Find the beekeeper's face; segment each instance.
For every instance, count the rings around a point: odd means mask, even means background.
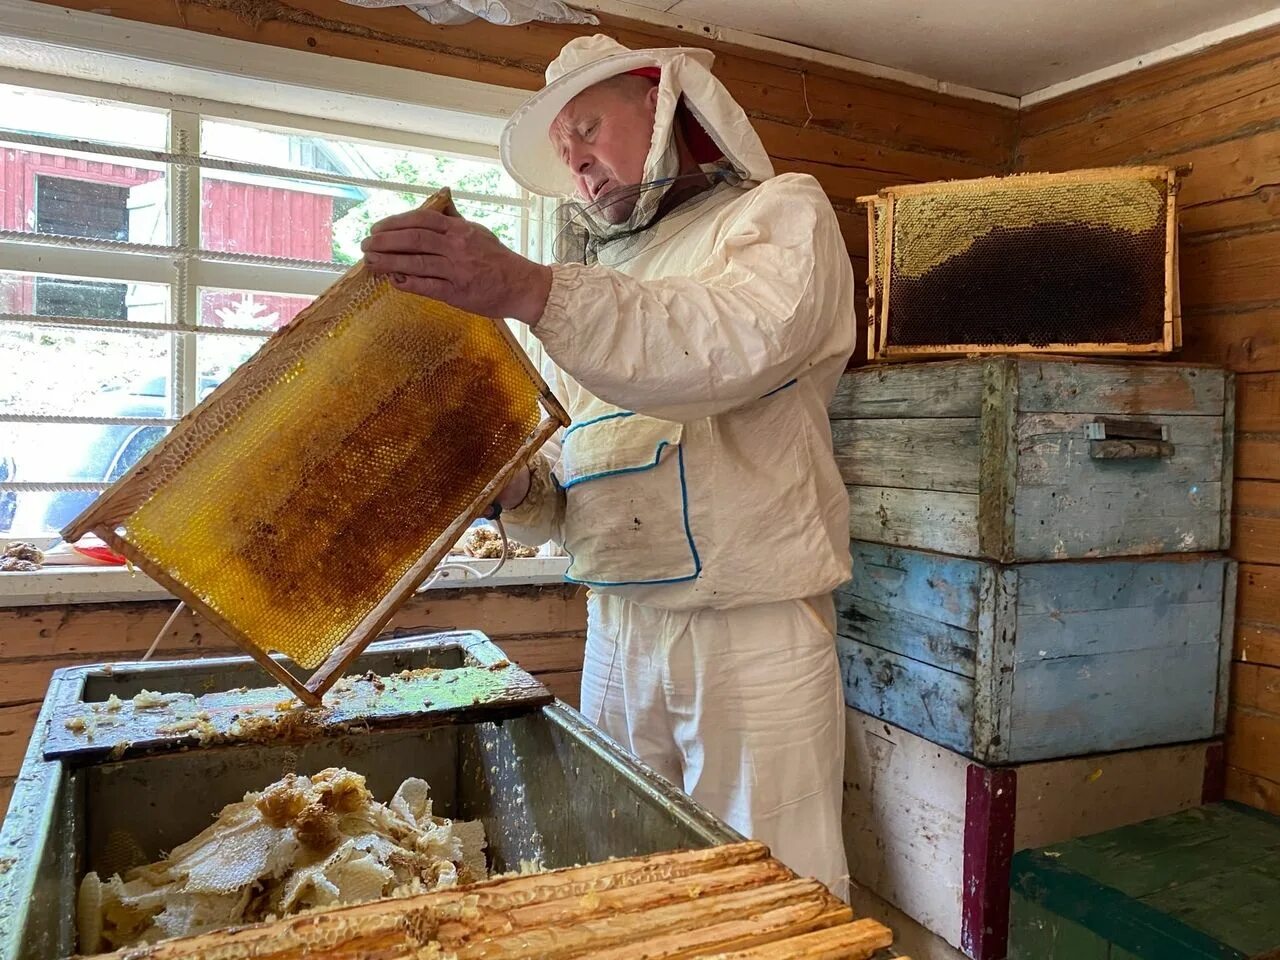
[[[625,223],[636,206],[637,193],[629,188],[641,183],[652,137],[658,92],[657,84],[643,77],[625,75],[601,82],[582,92],[564,107],[551,125],[549,135],[561,159],[570,168],[580,197],[589,202],[600,201],[599,216],[610,223]]]

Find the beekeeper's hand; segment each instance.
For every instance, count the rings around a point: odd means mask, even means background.
[[[376,224],[362,245],[367,266],[376,273],[386,275],[398,289],[436,299],[467,311],[491,318],[512,318],[533,327],[541,317],[551,286],[551,270],[507,249],[492,232],[459,216],[432,210],[421,209],[388,218]]]
[[[496,516],[499,511],[494,509],[494,505],[504,511],[513,509],[520,506],[525,500],[528,495],[531,483],[531,471],[527,465],[521,465],[500,493],[495,502],[486,513],[486,517]]]

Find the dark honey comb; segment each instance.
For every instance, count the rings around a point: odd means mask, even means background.
[[[1171,245],[1175,178],[1170,169],[1146,167],[995,178],[888,189],[867,201],[871,244],[871,357],[1019,350],[1073,350],[1080,352],[1167,352],[1177,340],[1177,316],[1172,308],[1176,271]]]
[[[895,277],[888,305],[893,322],[887,339],[890,345],[972,344],[979,346],[1022,344],[1043,348],[1054,344],[1105,343],[1147,344],[1160,338],[1164,319],[1164,227],[1136,234],[1088,224],[1060,222],[1013,229],[997,228],[975,241],[971,247],[918,277]]]

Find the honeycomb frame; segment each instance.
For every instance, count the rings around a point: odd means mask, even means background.
[[[62,532],[68,543],[92,532],[227,635],[303,702],[313,706],[439,564],[468,526],[483,514],[515,471],[570,419],[503,320],[488,319],[397,290],[361,260],[259,349]],[[377,367],[348,362],[366,352],[351,352],[375,340],[382,354]],[[425,201],[421,208],[455,212],[446,188]],[[312,674],[303,682],[271,654],[281,653]],[[388,495],[398,478],[410,479],[403,502]],[[408,344],[445,347],[433,354],[411,353]],[[245,478],[243,484],[212,483],[226,477]],[[285,648],[291,642],[306,655],[300,658]],[[411,512],[413,494],[424,512]]]
[[[1031,173],[890,187],[857,199],[866,207],[868,238],[866,357],[868,361],[931,359],[979,354],[1022,354],[1157,355],[1170,353],[1183,345],[1179,297],[1176,198],[1180,178],[1188,170],[1152,165],[1088,169],[1057,173]],[[1088,189],[1127,181],[1158,183],[1163,190],[1163,208],[1159,213],[1163,244],[1163,316],[1158,332],[1151,323],[1152,335],[1141,342],[1100,338],[1094,340],[1038,342],[980,342],[962,337],[940,337],[937,343],[895,342],[895,334],[903,327],[890,309],[897,256],[902,256],[894,217],[900,202],[923,198],[945,198],[954,196],[1025,192],[1043,188],[1081,187]],[[974,242],[983,234],[975,230],[972,236]]]

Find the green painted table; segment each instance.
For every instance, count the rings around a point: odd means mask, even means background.
[[[1206,806],[1036,850],[1023,850],[1013,857],[1009,958],[1018,960],[1280,960],[1280,818],[1229,802]]]

